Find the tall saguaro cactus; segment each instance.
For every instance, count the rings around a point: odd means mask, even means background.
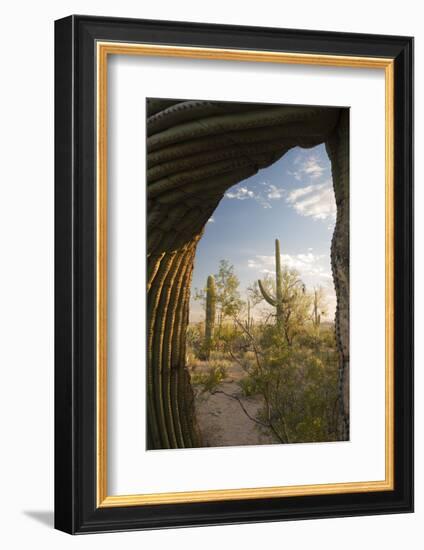
[[[313,310],[313,324],[315,328],[315,329],[319,330],[320,325],[321,321],[321,315],[319,312],[318,305],[319,297],[319,293],[318,289],[314,289]]]
[[[280,246],[279,239],[275,239],[275,260],[276,266],[275,283],[276,289],[275,293],[275,297],[272,297],[266,290],[261,280],[258,280],[259,288],[261,292],[263,297],[270,305],[276,309],[276,318],[278,326],[282,326],[283,322],[283,316],[284,312],[283,303],[283,285],[281,265],[280,250]]]
[[[203,355],[205,360],[209,360],[213,337],[214,335],[215,320],[216,306],[216,291],[215,280],[213,276],[209,275],[207,280],[206,297],[206,315],[205,330],[204,353]]]

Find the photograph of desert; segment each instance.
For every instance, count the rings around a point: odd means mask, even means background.
[[[147,102],[147,329],[147,450],[329,442],[349,440],[349,110],[345,108],[149,98]]]

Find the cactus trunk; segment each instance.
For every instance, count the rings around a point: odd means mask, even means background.
[[[315,288],[314,292],[313,313],[313,324],[316,329],[319,330],[321,318],[320,312],[319,314],[318,309],[318,292]]]
[[[282,326],[283,318],[283,303],[282,274],[281,269],[280,246],[279,239],[275,239],[275,249],[276,271],[276,317],[278,325]]]
[[[251,314],[251,307],[250,300],[247,300],[247,319],[245,323],[246,328],[249,332],[252,330],[254,322],[253,320],[253,316]]]
[[[206,315],[205,328],[204,355],[204,360],[209,360],[211,351],[214,333],[215,322],[216,304],[216,292],[215,281],[214,277],[210,275],[207,280],[206,299]]]

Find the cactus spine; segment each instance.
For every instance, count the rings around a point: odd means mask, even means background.
[[[214,277],[210,275],[207,280],[206,297],[206,313],[205,330],[204,353],[204,359],[209,360],[210,356],[210,352],[212,347],[212,343],[214,334],[215,321],[216,307],[216,292],[215,281]]]
[[[276,287],[275,297],[272,297],[266,290],[261,280],[258,280],[259,288],[263,297],[270,305],[276,309],[276,319],[278,327],[283,325],[283,317],[284,313],[283,302],[283,282],[281,266],[280,249],[280,244],[278,238],[275,241],[275,255],[276,271],[276,275],[275,279]]]

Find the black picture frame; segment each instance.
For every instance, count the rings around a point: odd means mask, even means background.
[[[413,512],[413,39],[408,37],[235,26],[83,16],[74,15],[55,22],[55,528],[72,534],[141,529],[240,523]],[[394,97],[394,250],[395,310],[394,347],[394,470],[395,486],[393,491],[386,491],[192,503],[98,508],[96,502],[96,189],[96,162],[95,45],[98,40],[286,52],[386,58],[393,59],[395,64]]]

